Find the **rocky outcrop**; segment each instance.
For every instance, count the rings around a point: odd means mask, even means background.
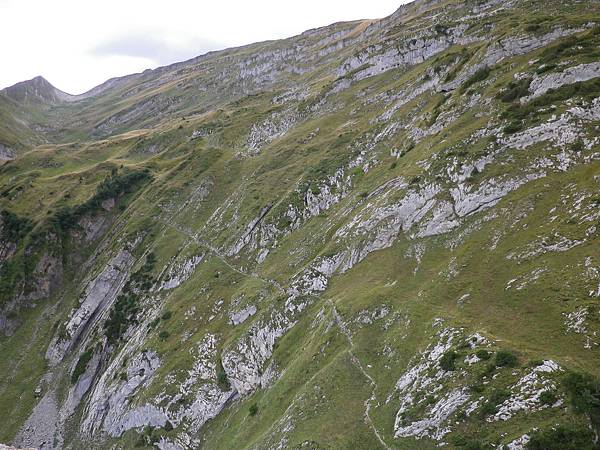
[[[261,123],[253,124],[247,139],[248,155],[254,155],[260,153],[262,147],[283,136],[300,121],[302,120],[302,114],[298,111],[293,109],[290,109],[274,113],[268,118]]]
[[[4,144],[0,143],[0,161],[7,161],[12,160],[16,157],[16,152],[12,149]]]
[[[5,444],[0,444],[0,450],[40,450],[38,449],[32,448],[28,447],[28,448],[21,447],[21,448],[11,446],[3,445]]]
[[[456,89],[479,70],[486,67],[491,67],[508,58],[526,54],[541,48],[551,43],[564,37],[570,36],[578,32],[583,31],[583,29],[567,29],[559,27],[541,36],[511,36],[503,39],[489,46],[485,55],[480,62],[469,66],[464,70],[452,81],[441,85],[439,89],[442,91],[450,91]]]
[[[20,298],[27,301],[34,301],[46,298],[59,286],[63,278],[63,264],[61,259],[57,256],[49,252],[44,252],[39,258],[30,279],[25,292]]]
[[[230,349],[223,353],[222,363],[230,383],[237,393],[242,396],[246,396],[259,387],[268,384],[272,376],[268,370],[266,364],[272,355],[276,341],[295,325],[294,313],[290,311],[274,312],[267,318],[256,321],[249,329],[247,333]]]
[[[543,76],[535,76],[532,81],[529,88],[531,95],[521,99],[521,103],[525,103],[544,94],[550,90],[559,88],[563,86],[585,81],[600,77],[600,61],[595,63],[583,64],[571,67],[559,72]]]
[[[405,67],[420,64],[435,55],[440,53],[455,44],[464,44],[475,42],[481,38],[474,37],[465,37],[466,25],[460,25],[457,27],[449,29],[444,33],[438,36],[424,35],[418,35],[399,46],[394,45],[391,41],[380,44],[375,44],[359,54],[345,61],[337,72],[338,76],[342,77],[352,73],[352,79],[361,80],[372,76],[381,74],[392,69]]]
[[[64,330],[55,336],[46,353],[47,359],[52,363],[59,363],[69,351],[81,338],[84,333],[89,330],[107,308],[111,306],[127,278],[133,259],[132,255],[126,250],[122,250],[113,258],[96,278],[88,284],[77,308],[73,310],[68,321],[64,325]]]
[[[545,360],[535,367],[528,373],[518,380],[516,384],[511,387],[511,396],[500,405],[497,413],[489,418],[488,421],[507,421],[520,411],[524,411],[530,413],[546,408],[552,408],[562,406],[563,400],[558,398],[551,404],[543,404],[539,397],[546,392],[556,392],[557,385],[549,376],[553,373],[562,370],[556,362],[549,360]]]
[[[138,406],[132,405],[133,395],[139,389],[150,381],[155,371],[160,367],[161,362],[155,352],[140,352],[127,365],[126,369],[115,383],[114,378],[114,373],[111,369],[104,372],[94,389],[89,400],[85,417],[82,423],[82,432],[87,433],[102,430],[112,436],[117,437],[127,430],[146,426],[163,427],[167,421],[166,415],[161,409],[151,405],[142,405]]]
[[[446,328],[437,331],[437,341],[429,345],[421,357],[419,362],[411,366],[397,382],[395,388],[395,392],[388,397],[388,403],[399,397],[400,405],[396,415],[394,427],[395,438],[402,437],[430,438],[438,441],[451,430],[447,426],[448,419],[470,398],[467,390],[459,388],[442,395],[436,403],[429,408],[426,417],[412,421],[406,417],[407,412],[417,404],[421,403],[424,399],[422,394],[426,392],[434,395],[442,390],[444,385],[455,375],[440,368],[439,362],[444,353],[448,351],[459,334],[457,330]],[[441,322],[436,322],[434,326],[439,327]]]
[[[234,325],[239,325],[245,322],[249,318],[255,315],[257,311],[257,307],[254,305],[249,305],[249,306],[241,310],[230,313],[230,323]]]
[[[196,268],[204,259],[204,255],[201,254],[190,258],[183,261],[179,261],[169,266],[167,270],[162,275],[162,280],[159,287],[159,290],[171,290],[176,288],[190,278]]]

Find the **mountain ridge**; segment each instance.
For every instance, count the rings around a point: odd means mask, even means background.
[[[592,0],[570,2],[419,0],[376,22],[338,23],[287,39],[227,50],[110,83],[85,100],[48,105],[37,101],[20,104],[0,95],[0,139],[11,158],[0,166],[0,411],[0,441],[46,449],[78,448],[249,449],[303,448],[595,449],[600,428],[600,339],[600,221],[600,2]]]

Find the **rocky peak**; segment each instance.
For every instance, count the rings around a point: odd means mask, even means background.
[[[8,97],[20,103],[36,103],[40,102],[45,103],[54,104],[68,101],[75,97],[56,88],[51,83],[41,76],[38,76],[33,79],[17,83],[15,85],[5,88],[1,92]]]

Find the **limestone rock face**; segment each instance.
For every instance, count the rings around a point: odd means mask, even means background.
[[[563,86],[589,80],[600,77],[600,62],[582,64],[568,68],[561,72],[535,77],[531,83],[530,87],[531,95],[524,98],[520,101],[525,102],[538,97],[544,94],[550,90],[559,88]]]
[[[0,444],[0,450],[36,450],[38,449],[30,448],[20,448],[9,446],[2,444]]]
[[[15,151],[9,147],[5,145],[0,143],[0,160],[9,161],[14,159],[16,155]]]

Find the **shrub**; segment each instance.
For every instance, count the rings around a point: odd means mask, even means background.
[[[71,375],[71,384],[75,384],[83,374],[87,368],[87,366],[93,355],[92,350],[88,349],[81,355]]]
[[[600,424],[600,380],[588,374],[572,372],[568,374],[564,380],[565,387],[570,396],[572,406],[578,412],[589,415],[591,421],[597,428]]]
[[[495,360],[495,365],[498,367],[514,367],[518,365],[518,361],[517,357],[514,353],[505,350],[501,350],[496,353]]]
[[[599,448],[593,442],[594,436],[593,432],[587,428],[582,426],[572,426],[560,425],[553,428],[547,429],[533,433],[530,440],[526,445],[527,450],[591,450]]]
[[[497,98],[506,103],[512,102],[525,96],[529,93],[529,89],[532,79],[530,78],[526,78],[516,81],[510,82],[505,90],[501,92],[497,95]]]
[[[484,349],[481,349],[476,352],[476,356],[481,360],[489,360],[491,357],[491,353]]]
[[[168,331],[164,330],[160,332],[158,336],[161,341],[165,341],[170,337],[170,333]]]
[[[110,344],[114,344],[118,342],[125,333],[128,327],[138,323],[137,318],[139,311],[139,295],[145,291],[149,290],[152,285],[152,278],[149,274],[155,266],[156,260],[155,254],[151,252],[146,255],[146,261],[130,278],[124,287],[122,292],[111,309],[108,317],[104,324],[104,333]],[[159,324],[157,319],[150,323],[150,327],[152,328]]]
[[[258,407],[256,403],[253,403],[249,408],[249,415],[251,416],[255,416],[258,412]]]
[[[455,362],[458,357],[457,353],[451,350],[444,353],[444,354],[440,359],[439,364],[440,368],[446,371],[454,371],[455,369]]]
[[[436,24],[434,27],[434,29],[437,34],[446,35],[448,30],[448,28],[446,25],[440,24]]]
[[[488,443],[484,442],[479,439],[475,437],[462,435],[463,434],[456,434],[450,437],[451,444],[463,450],[477,450],[492,449],[493,447]]]
[[[483,416],[492,415],[496,413],[499,405],[509,398],[511,393],[506,390],[502,389],[495,389],[491,394],[489,398],[486,403],[482,406],[481,413]]]
[[[78,221],[83,215],[98,211],[104,201],[113,198],[132,192],[144,182],[153,178],[147,169],[128,172],[123,174],[119,174],[115,171],[101,182],[97,188],[95,193],[92,197],[82,204],[74,207],[64,207],[55,212],[50,219],[50,223],[63,232],[65,232],[75,227]]]
[[[519,121],[513,121],[503,129],[506,134],[513,134],[518,132],[522,130],[523,128],[523,124]]]
[[[104,331],[105,335],[108,339],[109,343],[114,344],[121,338],[131,324],[137,323],[136,316],[139,311],[138,302],[138,297],[134,294],[131,293],[119,295],[113,307],[109,312],[109,316],[104,324]]]
[[[557,397],[555,393],[551,391],[545,391],[540,394],[539,398],[540,402],[544,405],[548,405],[550,406],[556,403],[557,399]]]
[[[474,393],[481,393],[484,391],[485,387],[483,384],[477,383],[479,384],[474,384],[470,386],[470,390]]]
[[[470,77],[465,81],[461,87],[461,91],[464,92],[470,87],[475,84],[487,79],[491,72],[490,67],[486,66],[479,69]]]
[[[421,176],[420,176],[416,175],[418,176],[414,176],[410,179],[409,183],[411,186],[418,185],[421,181],[422,180]]]
[[[166,321],[172,318],[172,312],[170,311],[166,311],[161,317],[162,320]]]
[[[0,214],[2,225],[0,229],[4,238],[9,241],[14,242],[18,241],[30,231],[33,227],[31,220],[27,218],[23,218],[16,215],[7,210],[3,210]]]
[[[578,153],[583,151],[585,148],[585,146],[583,141],[580,137],[580,139],[577,139],[572,145],[572,149],[573,151]]]
[[[217,362],[217,381],[220,388],[224,391],[229,391],[231,388],[227,375],[224,369],[222,364],[222,360],[220,358]]]

